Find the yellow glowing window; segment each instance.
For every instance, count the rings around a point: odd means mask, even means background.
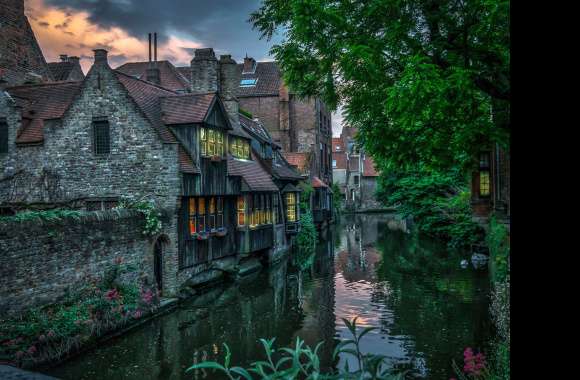
[[[489,171],[480,171],[480,181],[479,185],[480,189],[480,196],[482,197],[486,197],[490,195],[490,175]]]
[[[248,159],[249,159],[249,143],[245,141],[243,143],[243,153],[242,151],[243,158]]]
[[[197,220],[196,215],[197,217],[196,210],[196,199],[194,198],[190,198],[189,201],[189,216],[190,216],[189,220],[190,234],[194,235],[197,231],[196,224]]]
[[[246,205],[244,196],[238,196],[237,203],[237,222],[238,226],[245,226],[246,222],[245,221],[245,205]]]
[[[201,154],[202,156],[206,156],[207,154],[207,139],[206,130],[205,128],[201,128],[200,131],[200,138]]]
[[[208,148],[207,152],[209,156],[212,156],[216,154],[215,137],[215,131],[210,129],[208,132]]]
[[[213,231],[216,227],[215,220],[216,220],[215,209],[215,197],[213,197],[209,199],[209,229]]]
[[[290,222],[296,222],[297,218],[297,214],[296,212],[297,208],[296,201],[296,194],[294,193],[287,193],[286,196],[287,216],[287,220]]]
[[[223,133],[219,132],[216,132],[217,148],[216,154],[220,156],[223,156],[224,150],[224,138]]]
[[[199,198],[198,209],[198,232],[203,232],[206,230],[205,217],[206,212],[205,209],[205,198]]]

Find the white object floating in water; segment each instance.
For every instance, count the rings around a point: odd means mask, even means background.
[[[469,263],[466,259],[463,259],[460,264],[460,266],[464,269],[468,267]]]

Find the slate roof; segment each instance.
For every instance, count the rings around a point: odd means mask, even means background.
[[[5,89],[22,108],[22,116],[23,120],[22,125],[17,134],[16,141],[17,144],[39,143],[44,140],[43,129],[45,120],[57,119],[61,118],[72,102],[74,98],[79,91],[82,84],[82,81],[72,82],[56,82],[41,84],[19,86]]]
[[[214,101],[216,94],[214,93],[209,93],[205,94],[193,94],[170,96],[161,98],[161,103],[162,119],[165,124],[177,124],[202,123],[205,119],[210,108]]]
[[[269,143],[273,144],[271,137],[267,131],[262,124],[258,121],[251,119],[240,113],[239,115],[240,123],[242,127],[263,140]]]
[[[258,161],[258,158],[252,150],[252,160],[243,160],[235,159],[230,155],[228,155],[228,175],[241,177],[248,187],[250,191],[263,191],[267,192],[278,191],[278,187],[273,182],[270,175],[262,166]]]
[[[157,67],[159,68],[160,78],[160,86],[175,91],[186,91],[190,88],[189,74],[185,75],[169,61],[157,61]],[[130,62],[119,66],[116,70],[141,80],[146,80],[146,70],[149,68],[150,62]]]
[[[289,164],[295,166],[299,172],[303,174],[307,172],[309,168],[307,167],[309,154],[300,152],[282,152],[284,157]]]
[[[55,81],[64,81],[69,79],[69,76],[75,67],[75,63],[71,62],[49,62],[48,65],[50,71]]]
[[[272,169],[273,175],[281,179],[294,180],[298,180],[302,179],[302,175],[288,163],[281,153],[278,151],[279,156],[277,160],[272,162]]]
[[[346,153],[342,152],[338,153],[333,151],[332,155],[332,159],[336,161],[336,166],[333,166],[333,169],[347,169],[347,158]]]
[[[161,103],[159,100],[160,97],[164,97],[178,95],[174,92],[144,81],[140,80],[118,71],[114,71],[120,82],[125,88],[129,95],[143,112],[147,118],[158,132],[164,142],[175,142],[177,141],[172,133],[163,123],[161,115]]]
[[[237,96],[240,97],[267,96],[278,96],[280,87],[282,80],[280,71],[276,62],[257,62],[255,73],[243,73],[243,64],[238,64],[238,67],[241,74],[241,79],[258,79],[255,86],[243,87],[238,87]]]
[[[380,175],[379,174],[375,167],[375,164],[371,157],[365,155],[364,157],[363,164],[363,171],[362,175],[366,177],[377,177]]]

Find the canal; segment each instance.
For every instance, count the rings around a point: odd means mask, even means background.
[[[361,350],[386,355],[393,369],[408,369],[407,378],[448,379],[453,376],[451,365],[453,358],[460,363],[464,347],[486,348],[490,337],[491,325],[488,314],[488,279],[486,271],[460,267],[461,255],[450,251],[443,244],[409,232],[405,224],[394,214],[369,214],[344,217],[325,234],[319,243],[315,254],[305,257],[293,257],[238,284],[220,286],[195,297],[175,310],[58,367],[44,372],[62,379],[219,379],[216,374],[204,371],[185,373],[187,367],[204,360],[217,360],[223,363],[224,351],[222,343],[226,342],[232,350],[232,363],[244,365],[264,357],[258,338],[276,337],[277,346],[292,344],[298,335],[313,347],[319,341],[325,342],[321,350],[321,362],[326,367],[339,365],[341,369],[348,358],[340,357],[337,363],[332,361],[332,352],[339,339],[351,338],[341,319],[358,317],[359,325],[379,328],[363,338]]]

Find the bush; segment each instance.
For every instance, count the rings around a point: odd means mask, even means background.
[[[496,218],[492,217],[490,221],[490,225],[486,240],[489,248],[491,263],[491,273],[493,282],[504,282],[509,273],[509,263],[510,247],[507,227],[502,224],[497,222]]]
[[[297,258],[299,263],[305,263],[310,256],[315,252],[316,244],[318,240],[318,234],[314,223],[312,214],[310,210],[302,212],[300,218],[301,228],[296,237],[295,243]]]
[[[402,379],[404,373],[394,375],[388,372],[387,357],[382,355],[364,354],[360,351],[360,340],[368,333],[377,328],[371,327],[365,328],[358,334],[355,318],[352,322],[342,319],[354,338],[339,343],[334,352],[333,357],[336,360],[340,354],[354,356],[358,363],[358,368],[354,370],[349,369],[347,363],[344,369],[323,373],[320,367],[320,360],[318,356],[318,352],[323,343],[318,343],[314,349],[305,345],[303,340],[298,337],[294,348],[285,347],[278,349],[274,348],[275,338],[269,340],[261,339],[267,359],[253,362],[248,369],[237,366],[231,366],[231,353],[227,344],[223,344],[226,352],[223,365],[217,362],[208,361],[197,364],[189,368],[187,372],[199,369],[209,369],[222,372],[231,380],[238,379],[252,380],[257,379],[318,379],[322,380],[359,379]]]

